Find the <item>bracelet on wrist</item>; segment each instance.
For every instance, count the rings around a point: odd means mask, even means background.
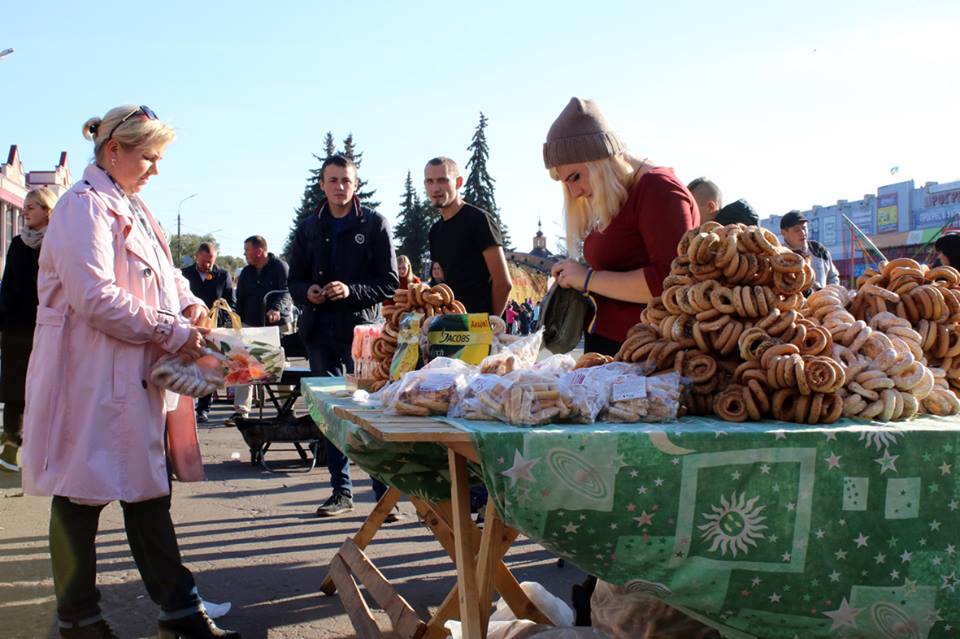
[[[589,287],[590,281],[595,271],[591,268],[588,269],[583,288],[582,293],[585,294],[589,293]]]

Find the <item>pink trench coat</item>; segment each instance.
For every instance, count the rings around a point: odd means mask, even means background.
[[[143,501],[169,494],[164,442],[166,420],[174,415],[193,420],[193,411],[180,409],[168,415],[164,391],[148,380],[153,363],[165,352],[176,352],[189,336],[189,322],[180,314],[160,312],[161,269],[173,270],[181,312],[189,305],[203,302],[190,294],[188,283],[174,267],[169,249],[164,242],[165,259],[160,259],[114,183],[102,170],[90,164],[82,177],[60,200],[52,214],[40,253],[38,281],[39,304],[32,356],[29,365],[23,431],[23,487],[26,494],[62,496],[93,501]],[[164,237],[153,216],[146,213],[157,237]]]

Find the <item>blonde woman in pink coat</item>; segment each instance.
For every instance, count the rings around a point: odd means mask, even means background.
[[[53,496],[50,529],[50,547],[61,637],[90,638],[115,637],[97,606],[95,537],[101,510],[110,501],[121,502],[129,545],[148,592],[160,608],[160,638],[240,637],[237,633],[218,629],[205,613],[191,574],[182,562],[170,514],[170,484],[164,432],[175,415],[193,419],[192,402],[152,385],[148,376],[154,362],[165,353],[178,353],[185,361],[199,358],[203,338],[195,324],[205,310],[175,266],[159,225],[137,193],[158,170],[159,160],[175,133],[147,107],[121,106],[84,123],[83,134],[95,143],[95,163],[87,167],[82,178],[58,201],[39,256],[37,328],[28,373],[22,456],[23,486],[27,494]],[[175,410],[185,401],[188,410]]]

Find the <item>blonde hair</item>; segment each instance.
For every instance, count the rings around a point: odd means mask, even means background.
[[[605,229],[617,214],[628,196],[628,190],[635,173],[635,169],[622,153],[614,156],[584,163],[587,169],[592,198],[573,197],[568,188],[564,184],[564,211],[566,226],[566,239],[569,255],[578,257],[580,243],[594,228]],[[559,167],[554,167],[549,170],[551,179],[560,181]]]
[[[87,120],[83,126],[83,136],[95,143],[95,158],[98,163],[103,164],[103,156],[108,138],[115,140],[127,149],[151,147],[156,145],[165,146],[175,138],[175,133],[171,127],[159,120],[151,119],[144,114],[138,113],[140,107],[133,105],[123,105],[111,109],[102,118],[94,117]],[[120,122],[125,118],[127,118],[121,125]]]
[[[398,269],[399,274],[399,264],[403,263],[407,266],[407,271],[406,280],[408,284],[413,280],[414,275],[411,262],[406,255],[397,255]]]
[[[53,190],[48,187],[39,187],[39,188],[29,191],[25,197],[25,201],[32,199],[49,213],[53,210],[59,198],[58,197]]]

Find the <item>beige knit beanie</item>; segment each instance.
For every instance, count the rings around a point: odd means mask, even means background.
[[[597,160],[623,153],[625,148],[621,140],[610,128],[605,118],[594,101],[573,97],[550,128],[543,149],[544,162],[547,169],[562,165]]]

